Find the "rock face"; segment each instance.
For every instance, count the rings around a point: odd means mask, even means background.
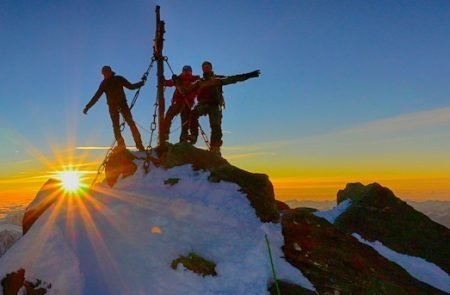
[[[134,155],[127,150],[116,148],[111,151],[109,158],[105,164],[105,176],[106,180],[110,187],[113,187],[117,181],[119,177],[126,177],[134,174],[137,169],[137,165],[132,161],[136,159]]]
[[[326,221],[313,215],[310,210],[294,209],[284,213],[282,217],[282,225],[285,244],[283,249],[285,256],[289,262],[301,270],[304,274],[314,285],[320,294],[444,294],[444,293],[412,278],[405,270],[381,256],[371,248],[360,243],[351,235],[342,232]]]
[[[47,290],[51,289],[51,284],[48,284],[38,279],[34,282],[31,282],[25,279],[25,269],[19,269],[18,271],[7,274],[1,281],[2,289],[4,295],[15,295],[19,294],[36,295],[42,295],[47,294]]]
[[[450,273],[450,230],[444,226],[433,221],[425,215],[415,210],[405,202],[396,197],[391,190],[376,183],[365,186],[361,184],[348,184],[346,189],[338,193],[338,203],[348,198],[352,200],[352,205],[341,215],[336,219],[335,226],[348,233],[358,233],[365,239],[371,241],[378,240],[388,247],[398,252],[423,258],[439,266],[448,273]]]
[[[26,234],[27,232],[34,223],[45,211],[49,207],[57,200],[61,193],[60,181],[53,179],[49,179],[43,186],[33,202],[29,205],[25,213],[23,218],[22,225],[23,234]]]

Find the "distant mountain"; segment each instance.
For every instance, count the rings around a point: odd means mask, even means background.
[[[392,191],[376,183],[365,186],[360,183],[347,184],[346,189],[338,191],[338,204],[348,199],[352,201],[351,206],[335,220],[335,226],[340,229],[350,234],[357,233],[367,241],[378,241],[395,251],[413,256],[421,257],[436,264],[450,274],[450,230],[444,226],[433,221],[423,213],[419,212],[405,202],[396,197]]]
[[[405,201],[415,209],[423,213],[429,217],[434,221],[443,225],[450,229],[450,201],[435,201],[431,200],[425,201],[415,201],[407,200]],[[300,200],[292,199],[284,202],[291,208],[313,208],[321,211],[330,209],[336,205],[336,201],[328,200],[323,201],[305,200]]]
[[[332,200],[319,201],[309,200],[298,200],[294,199],[292,200],[285,201],[285,202],[289,207],[293,209],[298,208],[313,208],[321,211],[330,209],[336,205],[336,201]]]
[[[434,221],[443,225],[450,229],[450,201],[424,201],[420,202],[416,201],[411,201],[407,200],[406,202],[414,208],[419,211],[423,213],[429,217]]]
[[[0,256],[7,252],[8,249],[11,248],[22,235],[22,231],[20,226],[14,225],[12,225],[0,224]]]

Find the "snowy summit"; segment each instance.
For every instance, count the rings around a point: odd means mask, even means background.
[[[137,168],[133,175],[118,180],[112,188],[105,182],[95,186],[93,190],[80,195],[61,196],[50,180],[26,212],[36,212],[45,200],[53,200],[34,222],[26,233],[0,261],[0,274],[2,278],[9,274],[22,270],[24,286],[28,283],[47,290],[47,294],[265,294],[274,282],[268,247],[265,238],[266,234],[270,243],[274,267],[278,279],[313,290],[313,286],[299,271],[284,260],[281,247],[284,243],[280,224],[261,222],[243,189],[235,183],[212,179],[211,171],[194,168],[189,164],[168,168],[151,165],[147,174],[143,168],[143,161],[136,152],[133,162]],[[189,263],[180,263],[183,259],[188,260],[198,256],[202,264],[210,264],[214,269],[214,274],[202,274],[189,270]]]

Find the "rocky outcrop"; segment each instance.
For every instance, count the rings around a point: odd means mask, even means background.
[[[396,197],[392,191],[376,183],[365,186],[361,184],[350,184],[342,191],[338,192],[338,203],[348,198],[352,200],[352,205],[336,219],[334,226],[350,234],[357,232],[366,240],[373,241],[378,240],[389,248],[401,253],[423,258],[439,266],[448,273],[450,273],[450,234],[450,230],[444,226],[433,221],[429,217],[414,209],[405,202]]]
[[[36,295],[42,295],[47,294],[47,290],[51,289],[51,284],[45,283],[38,279],[34,282],[31,282],[25,279],[25,269],[20,269],[15,272],[10,273],[5,276],[1,281],[2,289],[4,295],[15,295],[19,294]]]
[[[204,277],[207,276],[217,276],[216,268],[216,264],[213,262],[206,259],[195,253],[190,253],[186,256],[181,256],[176,259],[172,261],[171,266],[172,269],[177,269],[178,265],[181,264],[188,270],[189,270]]]
[[[105,164],[105,177],[106,181],[110,187],[113,187],[119,178],[120,177],[126,177],[132,175],[136,172],[137,168],[136,164],[133,162],[136,158],[132,153],[125,149],[121,149],[116,147],[111,152],[108,159]]]
[[[61,188],[60,181],[53,179],[49,179],[43,186],[34,200],[28,207],[24,215],[22,222],[22,226],[23,234],[26,234],[27,232],[35,222],[45,211],[49,207],[54,204],[61,194]]]
[[[320,294],[443,294],[441,291],[418,281],[411,277],[404,269],[381,256],[373,249],[357,241],[354,237],[339,230],[323,219],[315,216],[309,210],[295,209],[284,213],[282,217],[282,226],[285,243],[283,250],[287,260],[302,271],[305,276],[311,281]]]
[[[280,294],[287,295],[310,295],[317,294],[316,292],[309,290],[297,285],[290,283],[282,281],[278,281],[278,291],[276,285],[277,284],[273,283],[271,284],[268,290],[269,291],[271,295],[276,295]]]
[[[289,205],[279,200],[276,200],[277,209],[281,212],[286,210],[290,210],[290,209]]]

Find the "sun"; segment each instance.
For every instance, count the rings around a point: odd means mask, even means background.
[[[76,171],[64,171],[59,174],[59,178],[61,182],[62,187],[67,191],[70,192],[74,192],[80,189],[82,185],[80,177],[80,173]]]

